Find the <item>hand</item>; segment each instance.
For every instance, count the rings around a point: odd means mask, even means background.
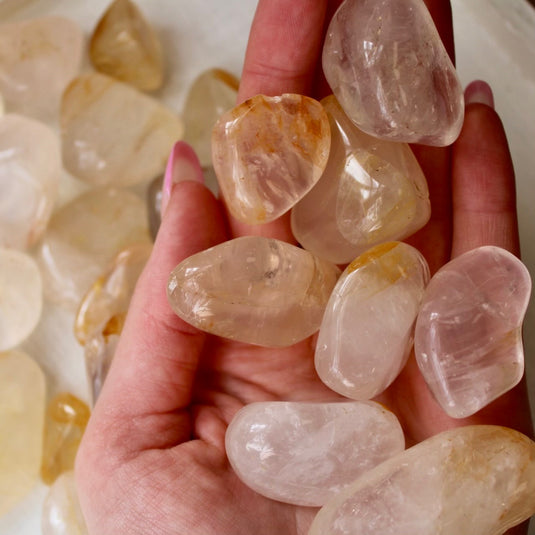
[[[318,380],[313,367],[314,337],[283,350],[255,347],[205,335],[175,316],[168,305],[165,290],[169,273],[183,258],[232,237],[256,233],[293,241],[287,216],[262,227],[249,227],[230,218],[220,203],[195,179],[201,172],[184,148],[176,151],[189,166],[175,162],[186,179],[173,187],[151,258],[138,283],[114,362],[89,424],[78,455],[76,470],[81,503],[91,535],[183,535],[289,535],[306,534],[316,510],[271,501],[246,488],[235,476],[226,459],[223,440],[226,428],[236,411],[249,402],[272,400],[317,400],[335,396]],[[409,241],[426,255],[433,272],[456,255],[480,245],[494,244],[519,254],[513,170],[501,121],[490,106],[476,102],[467,106],[465,123],[460,137],[452,148],[413,147],[429,181],[433,215],[430,223]],[[339,3],[322,0],[260,0],[250,38],[239,96],[240,101],[258,93],[272,95],[291,91],[321,98],[329,91],[320,74],[319,59],[326,24]],[[410,445],[448,428],[473,423],[503,424],[531,435],[529,408],[523,384],[467,420],[452,420],[436,405],[411,357],[403,372],[380,399],[399,416]],[[428,0],[428,5],[449,51],[453,51],[450,5],[448,1]]]

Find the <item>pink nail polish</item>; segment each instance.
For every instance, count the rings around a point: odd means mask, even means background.
[[[493,95],[492,90],[488,84],[484,81],[480,80],[477,80],[472,82],[466,87],[465,92],[465,102],[467,105],[473,103],[481,103],[486,105],[494,109],[494,99]]]
[[[204,183],[204,178],[201,166],[198,158],[192,147],[188,144],[182,141],[178,141],[174,145],[167,162],[162,189],[161,212],[163,214],[167,206],[171,193],[174,184],[184,181],[192,181]]]

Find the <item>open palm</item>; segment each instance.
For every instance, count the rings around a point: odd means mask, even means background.
[[[113,364],[81,446],[76,465],[80,499],[91,535],[153,534],[158,535],[289,535],[306,534],[316,510],[312,508],[296,507],[266,499],[245,487],[235,476],[225,456],[224,443],[225,429],[239,407],[254,401],[283,400],[325,400],[339,397],[320,382],[313,368],[314,337],[284,349],[260,348],[205,335],[182,321],[170,310],[165,293],[167,279],[174,266],[186,257],[232,237],[259,233],[293,242],[287,216],[261,227],[248,227],[228,217],[222,204],[199,182],[187,180],[174,185],[151,258],[140,279]],[[433,217],[427,226],[410,240],[426,256],[433,272],[457,254],[483,244],[498,245],[518,254],[513,171],[503,129],[495,112],[485,104],[468,104],[462,135],[452,148],[413,147],[429,182]],[[240,100],[261,93],[273,95],[290,92],[322,97],[328,90],[317,65],[326,24],[340,1],[312,0],[260,0],[251,34],[240,91]],[[523,384],[468,420],[451,420],[436,405],[411,357],[402,374],[379,399],[398,415],[410,445],[450,427],[474,423],[504,424],[530,434],[529,410]],[[453,50],[449,1],[431,0],[427,3],[449,51]]]

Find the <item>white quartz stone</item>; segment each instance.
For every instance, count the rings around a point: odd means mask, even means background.
[[[371,402],[342,402],[320,403],[286,402],[260,402],[247,405],[237,413],[228,428],[226,435],[226,451],[232,467],[242,481],[257,492],[273,499],[300,505],[319,506],[335,495],[365,472],[404,449],[404,438],[402,429],[395,415],[378,404]]]

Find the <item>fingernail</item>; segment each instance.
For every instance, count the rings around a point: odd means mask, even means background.
[[[188,144],[182,141],[178,141],[174,145],[167,162],[162,189],[161,209],[161,213],[164,214],[172,191],[173,185],[179,182],[188,181],[192,181],[204,183],[204,178],[201,166],[198,158],[192,147]]]
[[[467,87],[465,91],[465,102],[467,105],[473,103],[481,103],[486,105],[494,109],[494,99],[491,87],[485,81],[477,80],[470,83]]]

